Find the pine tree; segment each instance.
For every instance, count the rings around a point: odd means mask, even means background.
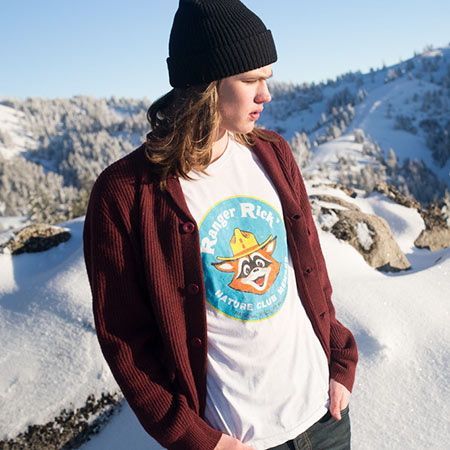
[[[311,152],[311,145],[308,137],[305,132],[301,133],[295,132],[294,136],[290,142],[290,146],[294,155],[295,160],[300,168],[304,167],[311,157],[312,153]]]
[[[354,139],[356,143],[363,143],[365,139],[365,135],[364,130],[360,129],[355,129],[354,132]]]
[[[391,171],[395,171],[397,167],[398,163],[398,160],[394,150],[391,148],[390,148],[388,153],[388,157],[386,163],[387,165]]]

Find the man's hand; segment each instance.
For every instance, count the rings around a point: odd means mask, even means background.
[[[237,439],[232,437],[225,434],[222,434],[222,435],[216,446],[214,450],[254,450],[254,448],[252,447],[247,446]]]
[[[330,383],[330,403],[329,410],[332,416],[337,420],[341,420],[341,411],[348,406],[351,394],[347,388],[338,382],[331,378]]]

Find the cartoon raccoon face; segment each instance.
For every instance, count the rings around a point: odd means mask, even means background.
[[[235,290],[260,294],[266,293],[275,280],[279,272],[280,267],[280,263],[275,260],[271,255],[275,249],[276,241],[276,237],[271,240],[262,248],[254,252],[247,256],[242,257],[238,259],[220,263],[212,263],[219,270],[225,272],[234,272],[234,276],[232,280],[228,285]]]
[[[237,279],[243,284],[247,284],[253,287],[256,291],[262,291],[266,288],[271,270],[270,266],[272,262],[261,254],[256,252],[239,260]]]

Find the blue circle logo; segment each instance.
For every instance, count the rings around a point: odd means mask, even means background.
[[[240,196],[225,199],[216,204],[206,213],[199,226],[202,261],[205,279],[206,297],[208,304],[218,311],[232,318],[243,321],[257,321],[269,318],[277,313],[284,304],[287,290],[287,273],[288,257],[285,227],[280,215],[270,204],[252,197]]]

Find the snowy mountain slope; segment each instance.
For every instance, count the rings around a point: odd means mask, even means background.
[[[426,136],[418,124],[427,118],[428,114],[420,109],[420,100],[413,101],[415,93],[420,98],[429,90],[437,90],[436,86],[421,80],[404,78],[385,84],[371,91],[361,104],[356,107],[356,117],[346,133],[351,133],[356,129],[362,129],[386,151],[392,147],[400,160],[407,158],[421,160],[439,177],[445,179],[450,187],[450,158],[442,168],[436,163],[426,145]],[[395,117],[399,115],[410,117],[417,130],[417,135],[400,129],[395,129]],[[450,120],[450,111],[447,116]]]
[[[394,275],[383,274],[361,265],[362,257],[350,247],[338,242],[332,235],[321,233],[321,240],[331,277],[338,316],[354,331],[359,345],[360,359],[357,384],[352,400],[354,449],[447,449],[450,425],[445,418],[450,412],[450,388],[447,377],[450,372],[450,333],[447,325],[450,315],[449,291],[450,287],[450,249],[433,253],[415,248],[413,242],[423,228],[423,222],[417,211],[394,203],[380,194],[373,194],[367,198],[344,199],[353,202],[366,212],[373,212],[387,220],[399,245],[406,254],[412,265],[411,270]]]
[[[375,70],[365,74],[359,72],[343,74],[335,80],[329,80],[325,83],[296,85],[277,83],[272,84],[272,103],[265,105],[265,113],[260,122],[266,126],[270,125],[284,130],[283,134],[288,140],[292,137],[295,131],[305,131],[309,134],[312,141],[319,134],[325,131],[323,114],[329,115],[328,102],[347,89],[349,95],[343,98],[354,100],[356,105],[360,104],[365,95],[379,92],[374,96],[380,101],[388,101],[399,110],[403,109],[402,103],[407,99],[414,115],[418,113],[426,92],[447,88],[449,82],[450,46],[425,52],[396,65]],[[448,118],[448,103],[444,93],[441,99],[444,103],[439,110],[431,111],[440,119]],[[397,95],[391,100],[388,95],[390,91],[394,92],[407,81],[413,81],[403,94],[403,98]],[[414,102],[418,102],[419,108],[414,108]],[[416,92],[418,98],[412,100]]]
[[[374,145],[380,145],[380,154],[386,159],[391,148],[395,151],[399,167],[406,163],[401,179],[386,179],[408,195],[424,194],[418,200],[428,204],[435,196],[442,197],[450,183],[450,46],[439,49],[425,51],[404,62],[364,74],[351,72],[326,82],[298,85],[276,82],[271,84],[273,100],[266,106],[259,125],[279,131],[289,141],[299,132],[304,132],[312,145],[312,155],[320,154],[326,169],[328,161],[323,155],[328,152],[332,161],[337,150],[344,159],[353,153],[352,147],[344,148],[336,139],[342,135],[350,140],[355,129],[363,129]],[[145,99],[97,99],[90,97],[76,96],[69,99],[0,99],[0,216],[33,215],[33,205],[23,201],[24,192],[37,192],[36,185],[41,184],[34,203],[46,205],[42,217],[57,221],[75,217],[71,205],[78,201],[78,208],[85,203],[91,185],[102,169],[143,142],[149,129],[145,114],[150,102]],[[62,197],[64,218],[54,216],[48,203],[48,199]],[[363,163],[378,167],[378,163],[373,159],[364,159]],[[419,171],[420,175],[408,184],[408,179]],[[328,145],[331,141],[340,145],[338,149]],[[44,177],[51,178],[52,182],[40,183]],[[410,164],[415,160],[425,162],[426,166],[419,163]],[[307,164],[303,171],[308,175],[309,169]],[[18,180],[17,172],[24,175]]]
[[[99,397],[102,392],[114,392],[117,388],[101,355],[95,333],[91,309],[91,296],[85,271],[81,245],[81,235],[83,220],[79,219],[67,224],[73,236],[69,241],[44,253],[27,254],[14,256],[0,253],[0,333],[2,345],[0,360],[0,439],[13,437],[31,424],[43,424],[59,414],[62,408],[81,407],[90,393]]]
[[[318,175],[321,169],[325,167],[329,170],[326,171],[326,179],[333,182],[339,182],[338,164],[338,160],[340,156],[350,157],[354,159],[359,166],[375,162],[374,158],[363,154],[363,147],[362,143],[356,143],[353,134],[346,134],[328,142],[322,144],[314,149],[311,159],[307,164],[304,172],[311,176]]]
[[[295,86],[286,85],[283,92],[282,86],[276,85],[272,103],[266,106],[262,122],[264,126],[278,130],[290,141],[296,132],[306,131],[311,143],[320,143],[312,148],[312,163],[306,165],[304,172],[308,174],[320,165],[328,167],[333,171],[338,156],[354,156],[355,147],[351,145],[343,145],[343,141],[352,142],[355,129],[362,129],[371,142],[381,147],[381,154],[387,159],[389,149],[393,149],[400,165],[407,159],[421,161],[446,185],[450,188],[450,141],[443,136],[447,133],[444,129],[450,126],[450,47],[425,52],[402,63],[366,74],[350,73],[326,84]],[[433,158],[427,139],[432,141],[435,136],[429,136],[426,126],[441,127],[439,139],[447,139],[447,144],[441,143],[441,151],[447,152],[447,161],[442,165],[443,155],[439,163]],[[350,102],[353,107],[354,117],[347,125],[342,123],[343,114],[339,110],[343,107],[348,113],[346,105]],[[373,164],[373,159],[359,158],[359,162]],[[290,102],[297,102],[297,108],[291,106]],[[320,145],[324,138],[329,141]],[[316,94],[307,96],[312,90]],[[299,99],[306,97],[302,104]],[[334,105],[334,116],[331,112]]]
[[[388,276],[372,271],[366,266],[361,265],[361,257],[349,247],[332,241],[332,236],[324,235],[322,239],[334,289],[334,296],[338,315],[355,333],[360,351],[360,362],[357,375],[357,382],[352,399],[353,441],[355,450],[430,449],[447,450],[450,425],[446,418],[450,412],[450,390],[447,378],[450,368],[450,361],[448,320],[450,311],[448,296],[450,285],[450,254],[448,250],[434,255],[424,253],[420,259],[413,259],[413,269],[400,275]]]
[[[145,118],[145,112],[149,102],[144,99],[139,100],[111,98],[107,100],[88,97],[77,96],[72,98],[47,100],[36,98],[29,98],[25,100],[9,99],[0,101],[0,105],[11,117],[13,113],[23,118],[20,132],[33,138],[27,147],[14,146],[9,122],[0,122],[0,216],[34,216],[33,221],[60,222],[84,214],[89,191],[98,174],[108,165],[131,151],[140,143],[148,128]],[[13,152],[16,156],[6,160],[1,156],[7,152],[10,156]],[[60,210],[55,214],[55,207]]]
[[[412,270],[393,275],[377,272],[366,264],[359,253],[330,234],[319,231],[334,290],[334,300],[339,319],[353,330],[358,341],[360,359],[352,402],[353,449],[358,450],[446,450],[450,428],[450,386],[446,377],[450,371],[450,303],[447,298],[450,287],[450,249],[434,253],[414,248],[413,241],[423,228],[423,222],[416,211],[396,204],[379,194],[351,199],[339,190],[309,185],[308,193],[334,195],[356,204],[364,211],[377,213],[388,221],[400,245],[412,264]],[[0,428],[4,434],[12,437],[31,423],[44,423],[65,408],[81,405],[89,393],[111,392],[117,388],[100,353],[93,328],[90,307],[90,295],[81,252],[81,238],[82,218],[66,224],[73,234],[72,239],[46,253],[16,256],[0,255],[0,335],[5,351],[0,359]],[[101,433],[83,446],[83,450],[151,450],[160,448],[142,429],[126,404]]]
[[[388,221],[403,250],[407,253],[412,265],[412,270],[394,275],[387,275],[371,269],[353,248],[337,240],[330,234],[319,232],[334,290],[334,300],[339,319],[352,329],[358,342],[360,358],[351,406],[353,445],[354,450],[447,450],[450,425],[447,418],[450,413],[450,388],[447,377],[450,372],[450,332],[448,326],[450,311],[448,292],[450,288],[450,250],[433,253],[413,248],[413,242],[423,227],[423,222],[416,211],[396,204],[379,194],[364,198],[351,199],[338,190],[308,186],[309,193],[334,195],[355,203],[366,212],[377,212]],[[102,433],[83,446],[83,450],[123,450],[130,441],[134,450],[155,449],[161,448],[141,430],[137,421],[127,407],[108,424]]]
[[[26,122],[25,115],[21,112],[13,108],[0,103],[0,156],[6,159],[10,159],[29,149],[34,149],[37,144],[30,135],[26,133]]]
[[[274,90],[274,101],[265,108],[261,122],[268,128],[277,129],[288,139],[304,129],[312,143],[325,137],[332,127],[342,127],[331,109],[339,109],[340,100],[353,99],[354,119],[332,139],[312,148],[312,155],[302,172],[309,177],[308,190],[311,195],[324,193],[340,197],[386,219],[397,241],[413,266],[410,271],[387,275],[371,269],[353,248],[320,230],[320,235],[334,288],[334,299],[338,317],[355,332],[360,351],[360,362],[352,402],[353,448],[357,450],[448,449],[450,402],[450,333],[449,329],[450,249],[433,253],[415,248],[413,242],[425,225],[417,211],[396,204],[380,194],[360,192],[353,200],[340,191],[319,184],[340,181],[342,160],[353,161],[346,176],[353,172],[360,178],[364,167],[382,168],[377,152],[367,152],[362,142],[355,142],[354,131],[362,128],[373,143],[378,143],[385,158],[392,147],[400,161],[409,158],[422,160],[449,185],[450,159],[442,168],[432,159],[425,130],[419,124],[424,120],[433,120],[444,126],[449,117],[448,103],[450,47],[426,52],[400,64],[367,74],[347,74],[330,83],[306,87],[280,86]],[[13,437],[30,424],[48,422],[64,408],[80,407],[89,395],[115,391],[117,387],[101,355],[96,339],[90,307],[90,295],[82,257],[81,240],[82,218],[66,223],[74,236],[71,240],[43,254],[13,256],[0,255],[0,337],[4,351],[0,356],[0,438]],[[146,129],[145,110],[149,102],[131,100],[74,98],[50,101],[35,99],[27,102],[0,103],[0,161],[33,156],[35,164],[45,164],[45,171],[60,170],[67,184],[94,178],[101,168],[137,143]],[[103,431],[82,447],[86,450],[160,449],[158,445],[147,436],[126,404]],[[0,215],[6,211],[2,202],[13,196],[13,184],[0,177],[0,187],[7,185],[10,190],[0,193]],[[408,117],[417,134],[395,128],[397,116]],[[28,134],[30,116],[36,119],[35,135]],[[25,165],[21,176],[25,179],[31,175]],[[438,92],[442,103],[435,103],[436,95],[429,92]],[[8,181],[18,179],[15,170]],[[52,190],[47,198],[56,198]],[[54,189],[61,191],[62,183]]]
[[[99,434],[92,436],[90,441],[85,444],[80,448],[83,450],[159,450],[164,448],[150,437],[142,427],[134,414],[128,404],[124,402],[120,412],[117,413]]]

